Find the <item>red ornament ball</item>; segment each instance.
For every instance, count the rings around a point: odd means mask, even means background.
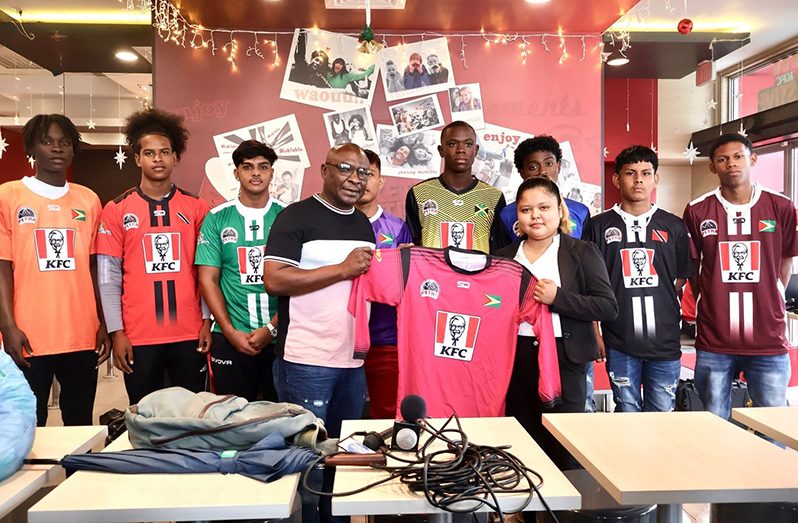
[[[678,23],[677,28],[678,32],[682,34],[687,34],[691,32],[693,28],[693,24],[692,20],[685,18]]]

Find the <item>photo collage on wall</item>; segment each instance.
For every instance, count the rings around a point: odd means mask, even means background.
[[[438,151],[440,128],[454,120],[466,121],[476,130],[479,149],[472,170],[475,177],[503,191],[507,201],[514,201],[517,188],[521,181],[514,164],[514,152],[517,144],[533,135],[485,122],[484,99],[479,83],[458,84],[454,76],[451,58],[446,38],[438,38],[384,48],[379,54],[365,54],[357,51],[358,40],[352,36],[316,29],[295,29],[284,74],[280,98],[329,110],[322,117],[330,147],[350,142],[379,153],[384,176],[421,180],[440,175],[443,161]],[[238,185],[232,174],[231,152],[244,139],[255,138],[272,145],[280,158],[275,167],[270,191],[272,196],[285,204],[299,200],[305,171],[310,165],[295,115],[291,115],[218,134],[213,138],[219,156],[208,160],[205,173],[219,194],[228,200],[237,197]],[[593,203],[601,201],[601,186],[582,183],[569,142],[562,142],[563,156],[560,184],[563,195],[583,202],[593,210]],[[379,75],[388,105],[388,114],[372,115],[371,107]],[[439,93],[443,94],[452,118],[448,122],[441,109]],[[390,125],[374,124],[373,116],[389,121]]]

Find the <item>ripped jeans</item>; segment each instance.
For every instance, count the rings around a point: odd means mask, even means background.
[[[297,404],[307,409],[323,420],[329,436],[339,438],[342,419],[361,419],[366,395],[366,381],[363,367],[351,368],[332,368],[301,364],[281,360],[279,364],[279,375],[281,382],[278,391],[280,401]]]
[[[666,412],[674,410],[676,389],[678,385],[681,367],[680,360],[650,360],[638,358],[612,348],[606,348],[606,366],[616,405],[616,412],[622,412],[659,411]],[[641,384],[644,388],[641,395]]]

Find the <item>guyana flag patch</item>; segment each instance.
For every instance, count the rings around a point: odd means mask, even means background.
[[[758,227],[758,232],[771,232],[769,233],[775,232],[776,228],[776,220],[759,220]]]
[[[500,308],[502,299],[500,295],[495,295],[485,294],[486,301],[482,306],[493,308]]]
[[[86,212],[82,210],[73,208],[72,210],[71,208],[72,215],[72,219],[76,221],[86,221]]]
[[[395,240],[394,236],[391,235],[386,233],[380,233],[378,237],[377,243],[387,245],[393,245]]]

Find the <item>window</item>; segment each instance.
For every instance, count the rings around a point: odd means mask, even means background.
[[[731,74],[728,78],[729,121],[747,116],[791,102],[798,100],[798,47],[794,47],[788,51],[780,54],[772,59]]]

